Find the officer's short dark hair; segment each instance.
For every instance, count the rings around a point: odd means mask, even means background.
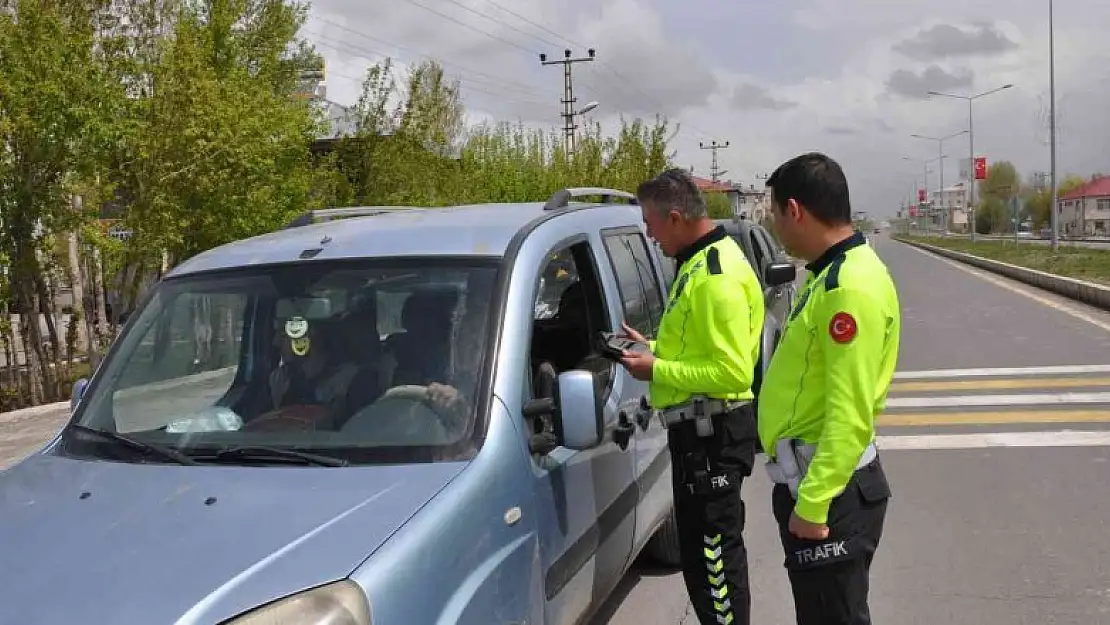
[[[788,200],[793,199],[820,221],[828,225],[840,225],[852,222],[848,184],[843,170],[835,160],[822,153],[812,152],[797,156],[780,165],[766,181],[766,186],[771,188],[774,202],[783,211]]]
[[[679,167],[667,170],[652,178],[641,183],[637,188],[636,195],[641,205],[649,204],[657,209],[676,209],[687,219],[696,219],[708,217],[708,211],[704,197],[689,173]]]

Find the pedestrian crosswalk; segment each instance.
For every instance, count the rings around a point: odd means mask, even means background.
[[[1082,424],[1083,429],[1097,428],[1110,430],[1110,364],[1046,367],[905,371],[897,373],[889,393],[886,409],[878,421],[880,433],[893,435],[907,428],[920,428],[982,431],[986,429],[1034,429],[1056,431],[1077,429],[1076,424]]]

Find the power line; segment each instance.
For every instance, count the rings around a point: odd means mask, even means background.
[[[534,86],[515,80],[494,75],[471,68],[452,61],[444,61],[439,58],[416,49],[391,42],[317,15],[315,19],[345,31],[385,45],[403,52],[407,51],[414,56],[422,59],[433,60],[445,67],[454,68],[460,74],[486,78],[490,80],[500,82],[536,95],[541,95]],[[363,46],[358,46],[344,41],[343,45],[379,56],[385,57],[394,56]],[[336,47],[332,44],[328,47]]]
[[[630,91],[621,90],[653,105],[662,110],[660,102],[602,60],[598,60],[598,67],[617,81],[625,86]],[[539,23],[493,0],[485,0],[497,8],[510,14],[524,22],[576,47],[582,48],[586,46]],[[536,34],[527,32],[507,22],[496,18],[465,5],[457,0],[448,0],[473,13],[543,42],[556,46],[560,45]],[[692,124],[683,124],[679,125],[687,126],[699,134],[708,134]],[[579,77],[580,82],[597,91],[597,87]],[[469,25],[461,24],[472,29]],[[489,33],[484,33],[492,37]]]
[[[559,46],[559,43],[553,43],[549,40],[539,36],[534,33],[530,33],[506,22],[497,19],[487,14],[477,10],[464,4],[458,0],[447,0],[452,3],[474,14],[501,25],[509,28],[528,37],[534,38],[550,45]],[[498,5],[494,5],[504,10],[506,10]],[[520,18],[528,21],[526,18]]]
[[[561,64],[564,69],[564,96],[562,100],[564,111],[562,115],[564,119],[564,130],[566,138],[566,150],[569,155],[574,151],[576,125],[573,118],[578,114],[574,109],[575,99],[573,91],[572,64],[582,62],[593,62],[596,52],[594,48],[588,48],[588,57],[572,58],[570,49],[564,50],[564,59],[548,61],[545,53],[540,53],[541,66]]]
[[[712,150],[711,178],[714,183],[718,182],[720,175],[728,172],[719,170],[718,161],[718,150],[728,148],[730,143],[726,141],[722,144],[718,144],[716,140],[713,140],[708,146],[699,141],[699,148]]]
[[[443,18],[474,31],[500,41],[523,51],[532,53],[533,51],[517,43],[471,25],[461,21],[454,17],[420,3],[415,0],[405,0],[409,3],[438,15]]]

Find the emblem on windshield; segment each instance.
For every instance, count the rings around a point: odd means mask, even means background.
[[[310,340],[307,338],[295,338],[291,340],[291,346],[293,353],[297,356],[304,356],[308,353],[310,346]]]
[[[308,330],[308,321],[302,317],[293,317],[286,321],[284,328],[287,336],[292,339],[299,339],[305,336]]]

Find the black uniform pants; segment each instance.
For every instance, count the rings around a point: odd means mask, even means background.
[[[743,479],[750,476],[754,462],[756,440],[755,417],[750,405],[713,416],[714,432],[711,437],[697,437],[694,421],[681,422],[667,429],[672,462],[674,496],[684,578],[691,602],[701,625],[748,625],[750,621],[750,598],[746,547],[742,534],[745,523],[745,509],[740,492]]]
[[[785,563],[792,588],[797,625],[869,625],[871,621],[868,603],[869,569],[882,535],[888,499],[892,495],[880,461],[877,457],[872,463],[854,473],[842,494],[831,502],[828,518],[829,536],[823,540],[800,539],[789,532],[788,523],[796,502],[786,485],[775,484],[772,495],[773,508],[785,554]]]

